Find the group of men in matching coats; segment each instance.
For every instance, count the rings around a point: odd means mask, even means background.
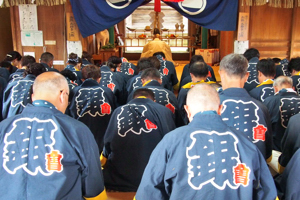
[[[104,179],[100,177],[109,191],[137,191],[135,199],[190,199],[194,197],[214,199],[224,198],[275,199],[277,195],[275,186],[267,165],[272,156],[273,141],[283,132],[273,135],[279,124],[285,129],[290,130],[289,118],[298,113],[298,97],[296,92],[279,77],[274,81],[276,69],[274,64],[269,60],[259,60],[259,53],[252,51],[245,55],[229,54],[222,59],[219,72],[223,86],[217,93],[214,73],[211,67],[205,64],[201,56],[193,56],[189,65],[185,66],[182,81],[182,86],[177,99],[172,90],[178,82],[174,64],[166,60],[160,51],[151,58],[142,58],[136,66],[119,58],[110,58],[106,66],[99,67],[92,65],[85,65],[81,70],[82,82],[79,86],[71,81],[71,75],[65,74],[69,90],[60,90],[59,98],[62,102],[64,109],[51,104],[49,98],[33,102],[34,107],[40,106],[58,110],[81,122],[78,126],[87,125],[96,144],[91,146],[94,156],[101,155]],[[3,151],[3,165],[10,176],[21,172],[31,175],[39,172],[45,176],[52,175],[46,165],[47,172],[40,167],[33,173],[33,166],[28,169],[27,165],[42,156],[26,159],[25,154],[20,155],[22,159],[7,166],[10,160],[14,158],[15,146],[7,139],[17,127],[10,119],[1,124],[8,133],[0,141]],[[6,102],[3,114],[6,118],[21,113],[26,105],[31,106],[32,85],[39,74],[34,74],[34,78],[28,82],[26,77],[10,82],[7,87]],[[54,148],[51,143],[45,152],[46,161],[50,162],[48,156],[58,156],[61,162],[55,166],[61,170],[54,169],[55,173],[63,172],[62,167],[67,164],[66,152],[84,148],[76,147],[81,136],[75,139],[69,136],[63,128],[62,132],[66,140],[71,139],[69,149]],[[105,196],[103,187],[90,186],[90,180],[86,180],[92,192],[82,191],[82,196]],[[45,119],[26,118],[30,112],[24,112],[24,118],[32,123],[46,123]],[[31,151],[30,137],[21,143],[26,151]],[[50,120],[55,129],[58,124],[65,128],[68,122],[67,117],[64,122],[60,120],[55,124]],[[292,74],[296,74],[297,67],[284,64],[280,65],[293,70]],[[38,65],[32,65],[30,73],[40,68]],[[97,160],[95,172],[99,177],[99,164]],[[280,94],[291,94],[290,99],[281,97]],[[65,103],[63,94],[66,94],[69,105]],[[271,88],[278,88],[273,95]],[[271,108],[275,117],[269,115]],[[27,130],[27,135],[35,131]],[[60,187],[69,187],[62,183]],[[21,192],[16,195],[27,195]],[[41,129],[49,129],[48,125]],[[38,124],[35,129],[40,130]],[[79,154],[85,155],[79,150]],[[63,192],[56,195],[61,196]]]

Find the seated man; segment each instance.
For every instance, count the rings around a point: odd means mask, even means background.
[[[259,151],[243,134],[227,126],[218,114],[221,110],[220,101],[216,90],[212,87],[204,83],[195,86],[188,92],[186,109],[190,121],[189,125],[174,130],[166,135],[153,151],[145,170],[135,198],[137,200],[172,199],[208,199],[212,200],[229,199],[270,199],[274,200],[276,197],[276,190],[274,182],[267,165],[263,157]]]
[[[0,183],[1,199],[72,199],[95,198],[103,200],[106,198],[99,156],[98,149],[92,134],[88,128],[83,123],[79,122],[64,114],[68,103],[68,96],[69,90],[67,82],[63,76],[56,72],[45,72],[36,78],[33,85],[32,104],[27,105],[22,113],[7,119],[0,123],[0,154],[2,158],[0,160],[1,176]]]
[[[289,121],[290,117],[300,112],[300,98],[292,88],[292,78],[285,76],[281,76],[275,79],[273,86],[274,86],[275,95],[267,98],[264,103],[268,109],[271,118],[273,137],[273,149],[281,152],[281,141]]]
[[[25,70],[29,65],[29,64],[34,63],[36,62],[35,58],[32,56],[26,55],[28,56],[23,56],[21,60],[21,68],[18,68],[14,73],[10,74],[8,82],[9,81],[17,79],[21,79],[23,78],[23,74]]]
[[[203,62],[195,62],[189,67],[190,73],[190,77],[191,75],[192,82],[188,83],[187,84],[183,86],[178,95],[178,101],[179,107],[183,116],[183,118],[186,125],[188,122],[187,114],[186,113],[184,107],[186,104],[186,97],[189,90],[193,87],[198,84],[204,83],[207,79],[209,72],[207,65]],[[206,82],[207,84],[211,84],[216,82],[208,81],[210,82]]]
[[[176,87],[176,85],[178,82],[178,80],[174,64],[171,62],[167,60],[165,60],[165,54],[162,52],[157,52],[152,55],[155,56],[159,59],[160,63],[160,68],[159,70],[162,76],[166,77],[168,80],[169,85],[172,89],[170,90],[173,91],[173,87]]]
[[[292,58],[288,64],[288,69],[292,76],[293,84],[294,89],[296,90],[297,94],[300,94],[300,57],[296,57],[298,58]]]
[[[48,52],[44,52],[44,54],[43,52],[40,58],[40,62],[46,69],[46,71],[52,71],[59,72],[58,70],[53,67],[54,57],[52,53]]]
[[[82,70],[83,82],[80,86],[76,87],[73,92],[74,95],[72,99],[70,104],[69,109],[70,116],[82,122],[89,127],[94,136],[99,148],[99,152],[101,152],[103,148],[103,138],[109,122],[111,115],[113,111],[116,107],[115,102],[115,96],[109,88],[100,86],[99,83],[101,78],[101,74],[99,68],[94,65],[86,65]]]
[[[153,32],[154,40],[149,42],[144,46],[141,56],[141,58],[148,57],[152,56],[154,53],[159,52],[163,52],[166,56],[165,55],[166,60],[171,61],[169,62],[174,62],[172,59],[172,54],[170,46],[165,42],[160,40],[160,33],[159,29],[155,28]]]
[[[256,88],[252,89],[249,93],[252,97],[262,102],[268,97],[274,95],[273,85],[273,81],[275,74],[275,65],[273,60],[271,59],[263,59],[259,61],[258,62],[256,66],[258,75],[257,75],[260,85],[257,85]]]
[[[126,87],[129,95],[130,93],[131,95],[132,91],[133,91],[139,87],[143,86],[142,85],[141,79],[141,75],[143,71],[144,70],[150,68],[154,67],[153,66],[152,61],[147,58],[142,58],[140,59],[139,60],[137,64],[138,74],[139,75],[136,75],[129,80]]]
[[[125,105],[117,108],[113,113],[104,138],[104,146],[103,153],[101,157],[101,162],[104,164],[106,160],[103,173],[104,173],[105,186],[107,189],[121,191],[136,191],[140,182],[144,169],[146,166],[151,153],[155,147],[168,131],[175,129],[174,118],[170,110],[161,105],[154,102],[155,98],[153,92],[148,89],[142,88],[135,91],[132,100]]]
[[[100,81],[100,85],[106,87],[110,88],[117,100],[117,106],[123,105],[125,104],[127,99],[126,82],[124,78],[118,74],[113,72],[110,67],[112,66],[109,66],[103,65],[100,69],[101,73],[101,77],[102,77]]]
[[[300,114],[298,113],[290,118],[288,124],[281,141],[282,153],[279,158],[278,160],[279,166],[278,164],[279,173],[282,173],[292,157],[300,147],[300,136],[299,132],[300,128],[299,120],[300,118]]]
[[[275,79],[280,76],[291,76],[291,74],[288,69],[288,65],[289,61],[286,59],[284,59],[280,61],[279,64],[276,64],[276,72]]]
[[[184,125],[184,123],[182,117],[181,112],[178,106],[178,102],[176,97],[173,92],[162,87],[161,85],[162,81],[160,77],[160,74],[158,70],[154,68],[150,68],[144,70],[141,75],[141,79],[143,86],[143,88],[147,88],[152,90],[154,92],[155,96],[156,102],[170,109],[175,116],[176,124],[177,127]],[[128,96],[128,101],[132,99],[133,92]]]
[[[29,103],[31,103],[32,85],[33,84],[36,77],[47,70],[45,68],[42,64],[38,63],[33,63],[28,66],[24,72],[23,77],[25,78],[21,79],[16,79],[16,80],[9,83],[6,88],[3,94],[3,108],[2,113],[3,119],[13,116],[22,112],[25,106]]]
[[[81,71],[82,61],[80,57],[78,57],[78,55],[74,53],[70,53],[68,58],[67,63],[68,65],[64,68],[71,71],[76,75],[76,79],[75,83],[78,85],[80,85],[82,82],[82,75]]]
[[[244,87],[248,92],[255,88],[259,84],[257,76],[257,72],[256,65],[259,60],[260,54],[258,50],[254,48],[249,48],[251,49],[247,49],[243,55],[248,61],[249,62],[247,71],[249,72],[249,75],[246,82],[245,81]]]
[[[185,65],[183,69],[183,71],[181,77],[179,89],[181,89],[183,85],[188,84],[186,83],[192,82],[189,70],[190,66],[195,62],[204,62],[205,64],[203,57],[200,55],[193,55],[190,61],[190,63]],[[206,67],[207,65],[209,71],[208,74],[207,81],[212,81],[216,82],[216,79],[212,67],[206,64]]]
[[[219,93],[221,101],[223,107],[221,115],[226,124],[244,133],[259,149],[267,161],[271,161],[272,151],[272,133],[271,124],[267,108],[259,101],[255,99],[253,99],[243,87],[249,75],[247,71],[248,63],[244,56],[236,54],[229,54],[223,58],[220,64],[219,72],[221,79],[223,91]]]

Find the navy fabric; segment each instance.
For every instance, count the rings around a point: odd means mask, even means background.
[[[293,81],[293,86],[298,94],[299,96],[300,92],[300,75],[295,75],[291,77]]]
[[[300,97],[294,92],[290,92],[285,89],[282,89],[275,95],[267,98],[264,102],[269,111],[271,118],[273,137],[273,149],[280,151],[281,151],[281,141],[289,121],[290,117],[300,112]]]
[[[197,24],[208,29],[220,30],[225,31],[231,31],[236,30],[237,15],[238,9],[238,0],[192,0],[190,1],[185,1],[177,3],[169,2],[165,1],[163,2],[172,7],[176,10],[182,15]]]
[[[46,69],[46,71],[50,71],[59,72],[58,70],[52,67],[50,67],[45,63],[39,63],[42,64]]]
[[[249,92],[250,96],[251,96],[256,99],[262,102],[264,102],[267,97],[275,95],[274,94],[273,84],[263,84],[261,85],[260,85],[254,88]]]
[[[138,74],[136,66],[134,64],[127,62],[123,62],[121,65],[120,72],[124,74],[127,78],[126,77],[127,81],[135,75],[137,75]]]
[[[284,59],[280,61],[279,65],[276,66],[276,72],[275,79],[279,76],[291,76],[290,72],[289,71],[287,65],[288,67],[288,62],[290,62],[286,59]]]
[[[10,74],[8,81],[8,82],[12,80],[18,79],[22,79],[23,78],[23,74],[25,70],[26,69],[17,69],[14,73]]]
[[[87,79],[79,86],[74,89],[73,92],[74,95],[69,107],[70,116],[82,122],[89,127],[94,136],[99,148],[99,152],[101,152],[103,148],[103,138],[112,113],[116,107],[115,102],[115,96],[109,88],[100,86],[96,81],[91,79]]]
[[[3,119],[13,116],[22,112],[24,108],[27,104],[32,102],[31,98],[32,90],[32,86],[36,77],[32,74],[28,74],[25,78],[12,81],[8,84],[3,94],[3,106],[2,115]]]
[[[100,68],[101,72],[101,78],[100,85],[106,87],[110,88],[112,92],[113,92],[117,99],[117,106],[123,105],[125,104],[127,99],[126,82],[123,77],[118,74],[111,71],[109,67],[105,66],[103,66]]]
[[[300,126],[299,127],[300,114],[296,114],[289,119],[289,122],[284,134],[281,142],[282,152],[278,160],[280,165],[284,167],[286,167],[292,157],[295,153],[300,147],[300,136],[299,132]]]
[[[263,156],[267,159],[272,155],[272,132],[271,123],[268,111],[266,107],[259,101],[254,99],[249,95],[245,89],[241,88],[228,88],[219,93],[220,99],[223,107],[221,113],[222,118],[226,124],[244,133],[258,148],[261,152]]]
[[[10,72],[5,68],[4,67],[0,67],[0,76],[4,78],[8,83],[9,80]]]
[[[135,76],[128,80],[126,87],[129,95],[130,94],[133,93],[131,92],[138,88],[143,86],[141,79],[141,73],[143,72],[139,72],[139,74]],[[169,81],[166,76],[161,75],[162,83],[162,87],[163,87],[171,91],[172,91],[173,87],[169,84]]]
[[[191,123],[185,126],[176,129],[166,135],[153,151],[147,166],[144,172],[143,177],[135,197],[138,200],[171,199],[169,200],[182,199],[208,199],[212,200],[229,199],[276,199],[276,189],[270,172],[263,157],[257,148],[241,133],[229,127],[224,123],[219,115],[212,111],[195,114]],[[244,174],[243,179],[240,174]]]
[[[75,120],[59,111],[51,104],[45,101],[38,101],[39,106],[27,105],[22,113],[2,121],[0,124],[0,153],[1,157],[0,162],[1,173],[0,186],[1,199],[26,199],[30,200],[41,199],[83,199],[83,196],[88,197],[94,197],[100,194],[104,190],[103,177],[99,157],[98,149],[92,134],[88,128],[82,123]]]
[[[169,90],[162,87],[156,80],[152,80],[144,86],[141,88],[147,88],[152,90],[155,96],[155,98],[156,102],[170,109],[175,116],[175,120],[177,128],[178,127],[184,125],[184,121],[183,121],[181,112],[178,105],[178,101],[174,93]],[[133,95],[134,91],[128,96],[128,100],[129,102],[132,98],[133,100]]]
[[[3,105],[3,93],[7,85],[7,82],[5,78],[4,80],[4,78],[0,76],[0,109],[2,112]],[[0,117],[0,121],[2,121],[3,117],[2,119],[2,113],[1,113]]]
[[[299,187],[300,177],[299,173],[300,165],[300,150],[297,150],[296,152],[285,169],[279,180],[280,180],[278,185],[277,186],[278,190],[279,198],[283,200],[296,200],[300,199],[300,192]]]
[[[170,61],[165,60],[161,55],[159,55],[155,56],[159,59],[161,66],[159,70],[161,75],[167,78],[170,90],[173,91],[173,86],[177,84],[178,82],[177,76],[174,64]]]
[[[109,123],[108,128],[105,134],[103,155],[108,159],[103,171],[106,188],[119,191],[136,191],[140,182],[142,175],[152,151],[165,134],[174,129],[175,129],[174,117],[170,110],[159,104],[152,101],[153,100],[142,98],[132,100],[127,104],[116,109],[113,114]]]
[[[86,1],[78,0],[71,0],[72,10],[80,31],[83,37],[86,37],[113,26],[121,21],[131,14],[134,10],[142,4],[146,0],[120,0],[114,1],[108,0],[104,1],[90,0]],[[236,26],[238,6],[238,0],[193,0],[193,2],[190,1],[188,6],[185,2],[174,3],[170,2],[164,2],[192,21],[206,28],[210,29],[228,31],[236,30]]]
[[[131,14],[134,10],[144,2],[144,0],[136,0],[114,1],[114,3],[110,0],[103,1],[93,0],[84,1],[80,0],[71,0],[72,9],[74,14],[75,19],[81,33],[84,38],[88,36],[113,26],[121,21]]]
[[[247,71],[249,72],[249,76],[244,86],[244,87],[248,92],[255,88],[255,87],[260,84],[259,83],[257,76],[257,72],[256,65],[259,60],[259,58],[258,57],[254,57],[249,60],[248,67]]]
[[[76,70],[74,65],[68,65],[64,68],[71,71],[72,71],[75,76],[76,76],[76,80],[73,82],[78,85],[82,84],[82,75],[81,71],[78,71]]]

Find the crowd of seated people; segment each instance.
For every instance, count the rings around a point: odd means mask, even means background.
[[[172,61],[168,61],[163,52],[155,52],[149,57],[143,57],[135,65],[124,58],[112,56],[101,66],[94,65],[90,54],[84,51],[81,57],[72,52],[68,57],[67,65],[60,71],[53,67],[54,55],[45,51],[38,60],[31,56],[22,56],[16,51],[9,52],[0,64],[0,138],[1,198],[12,199],[107,199],[106,192],[135,192],[135,200],[177,199],[300,199],[300,188],[294,186],[298,181],[296,168],[300,165],[299,155],[300,141],[299,131],[300,107],[300,57],[290,59],[261,59],[257,49],[250,48],[243,55],[233,54],[226,55],[221,61],[218,72],[205,63],[202,55],[194,55],[183,69],[180,83],[177,77],[177,71]],[[271,174],[268,167],[275,153],[279,155],[277,175]],[[217,72],[220,78],[219,83],[215,76]]]

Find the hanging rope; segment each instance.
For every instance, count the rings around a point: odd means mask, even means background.
[[[38,6],[51,6],[65,4],[66,0],[36,0],[32,2],[32,0],[4,0],[2,5],[0,5],[0,7],[4,7],[17,6],[21,4],[36,4]]]
[[[295,6],[300,7],[300,0],[269,0],[267,3],[267,0],[242,0],[241,5],[244,6],[259,6],[267,4],[268,6],[278,8],[292,8],[294,7],[294,3],[295,1]]]

